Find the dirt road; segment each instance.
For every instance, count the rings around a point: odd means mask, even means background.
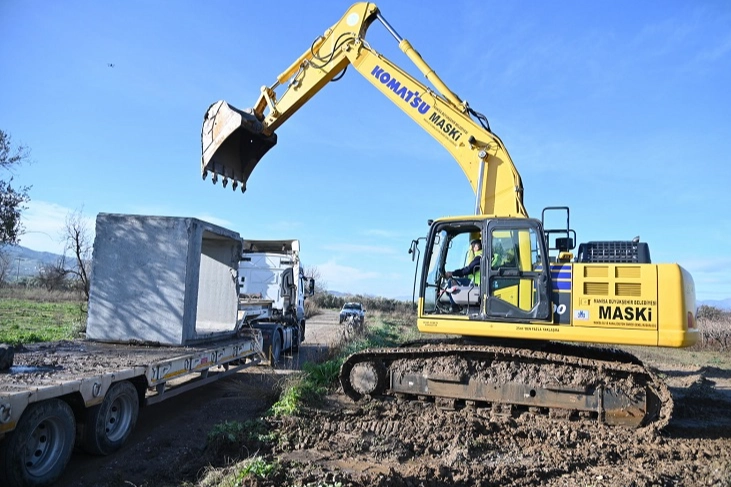
[[[286,354],[276,370],[266,367],[255,367],[218,382],[171,398],[141,410],[137,425],[129,440],[121,450],[108,457],[95,457],[80,451],[75,451],[64,474],[55,486],[62,487],[131,486],[152,486],[163,485],[187,475],[193,475],[207,464],[201,462],[207,442],[207,435],[216,424],[226,421],[243,421],[257,417],[270,406],[276,397],[274,392],[278,382],[290,371],[301,368],[302,364],[327,354],[329,345],[339,338],[340,329],[337,312],[327,311],[307,321],[305,341],[297,354]]]

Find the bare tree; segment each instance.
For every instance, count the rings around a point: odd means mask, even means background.
[[[79,284],[84,294],[87,302],[89,298],[92,243],[92,239],[87,225],[83,217],[81,210],[75,210],[66,217],[64,230],[65,246],[64,256],[68,252],[72,254],[75,262],[66,269],[68,275],[72,276]]]
[[[29,201],[28,191],[31,187],[13,187],[11,184],[13,180],[12,176],[7,180],[0,178],[0,243],[17,244],[18,240],[24,229],[21,223],[21,213],[25,208],[24,204]],[[29,149],[22,145],[18,146],[13,150],[10,134],[0,129],[0,168],[12,174],[12,170],[17,166],[29,160]]]
[[[0,287],[4,286],[7,283],[9,275],[11,263],[11,260],[10,256],[4,249],[0,248]]]
[[[39,285],[43,287],[48,291],[61,290],[65,288],[67,283],[67,276],[70,272],[70,270],[66,269],[65,260],[65,256],[61,256],[55,264],[43,264],[39,269],[38,275],[37,277]]]
[[[325,292],[327,283],[321,279],[321,274],[319,270],[316,266],[305,266],[303,270],[305,277],[311,278],[315,280],[315,294]]]

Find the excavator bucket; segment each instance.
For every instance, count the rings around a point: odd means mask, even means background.
[[[212,173],[212,180],[214,184],[221,178],[224,188],[231,180],[234,191],[241,184],[241,192],[245,191],[248,178],[260,160],[268,150],[276,144],[277,140],[276,134],[266,135],[262,133],[263,126],[251,110],[240,110],[223,101],[218,101],[210,106],[205,115],[202,131],[202,163],[201,167],[203,180],[207,177],[208,173]]]

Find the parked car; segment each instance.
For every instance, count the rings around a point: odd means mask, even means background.
[[[357,320],[363,321],[365,317],[365,309],[361,303],[349,302],[344,304],[343,308],[341,309],[339,317],[339,321],[341,324],[351,317]]]

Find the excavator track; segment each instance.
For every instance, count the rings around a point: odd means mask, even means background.
[[[586,418],[607,424],[635,428],[650,426],[661,430],[669,423],[673,406],[672,397],[665,383],[633,355],[620,350],[558,343],[478,344],[457,340],[453,341],[422,341],[409,343],[397,348],[371,349],[350,355],[341,366],[340,381],[346,395],[356,401],[366,396],[374,398],[390,397],[433,401],[442,408],[455,409],[463,407],[489,407],[497,412],[514,414],[525,411],[566,419]]]

